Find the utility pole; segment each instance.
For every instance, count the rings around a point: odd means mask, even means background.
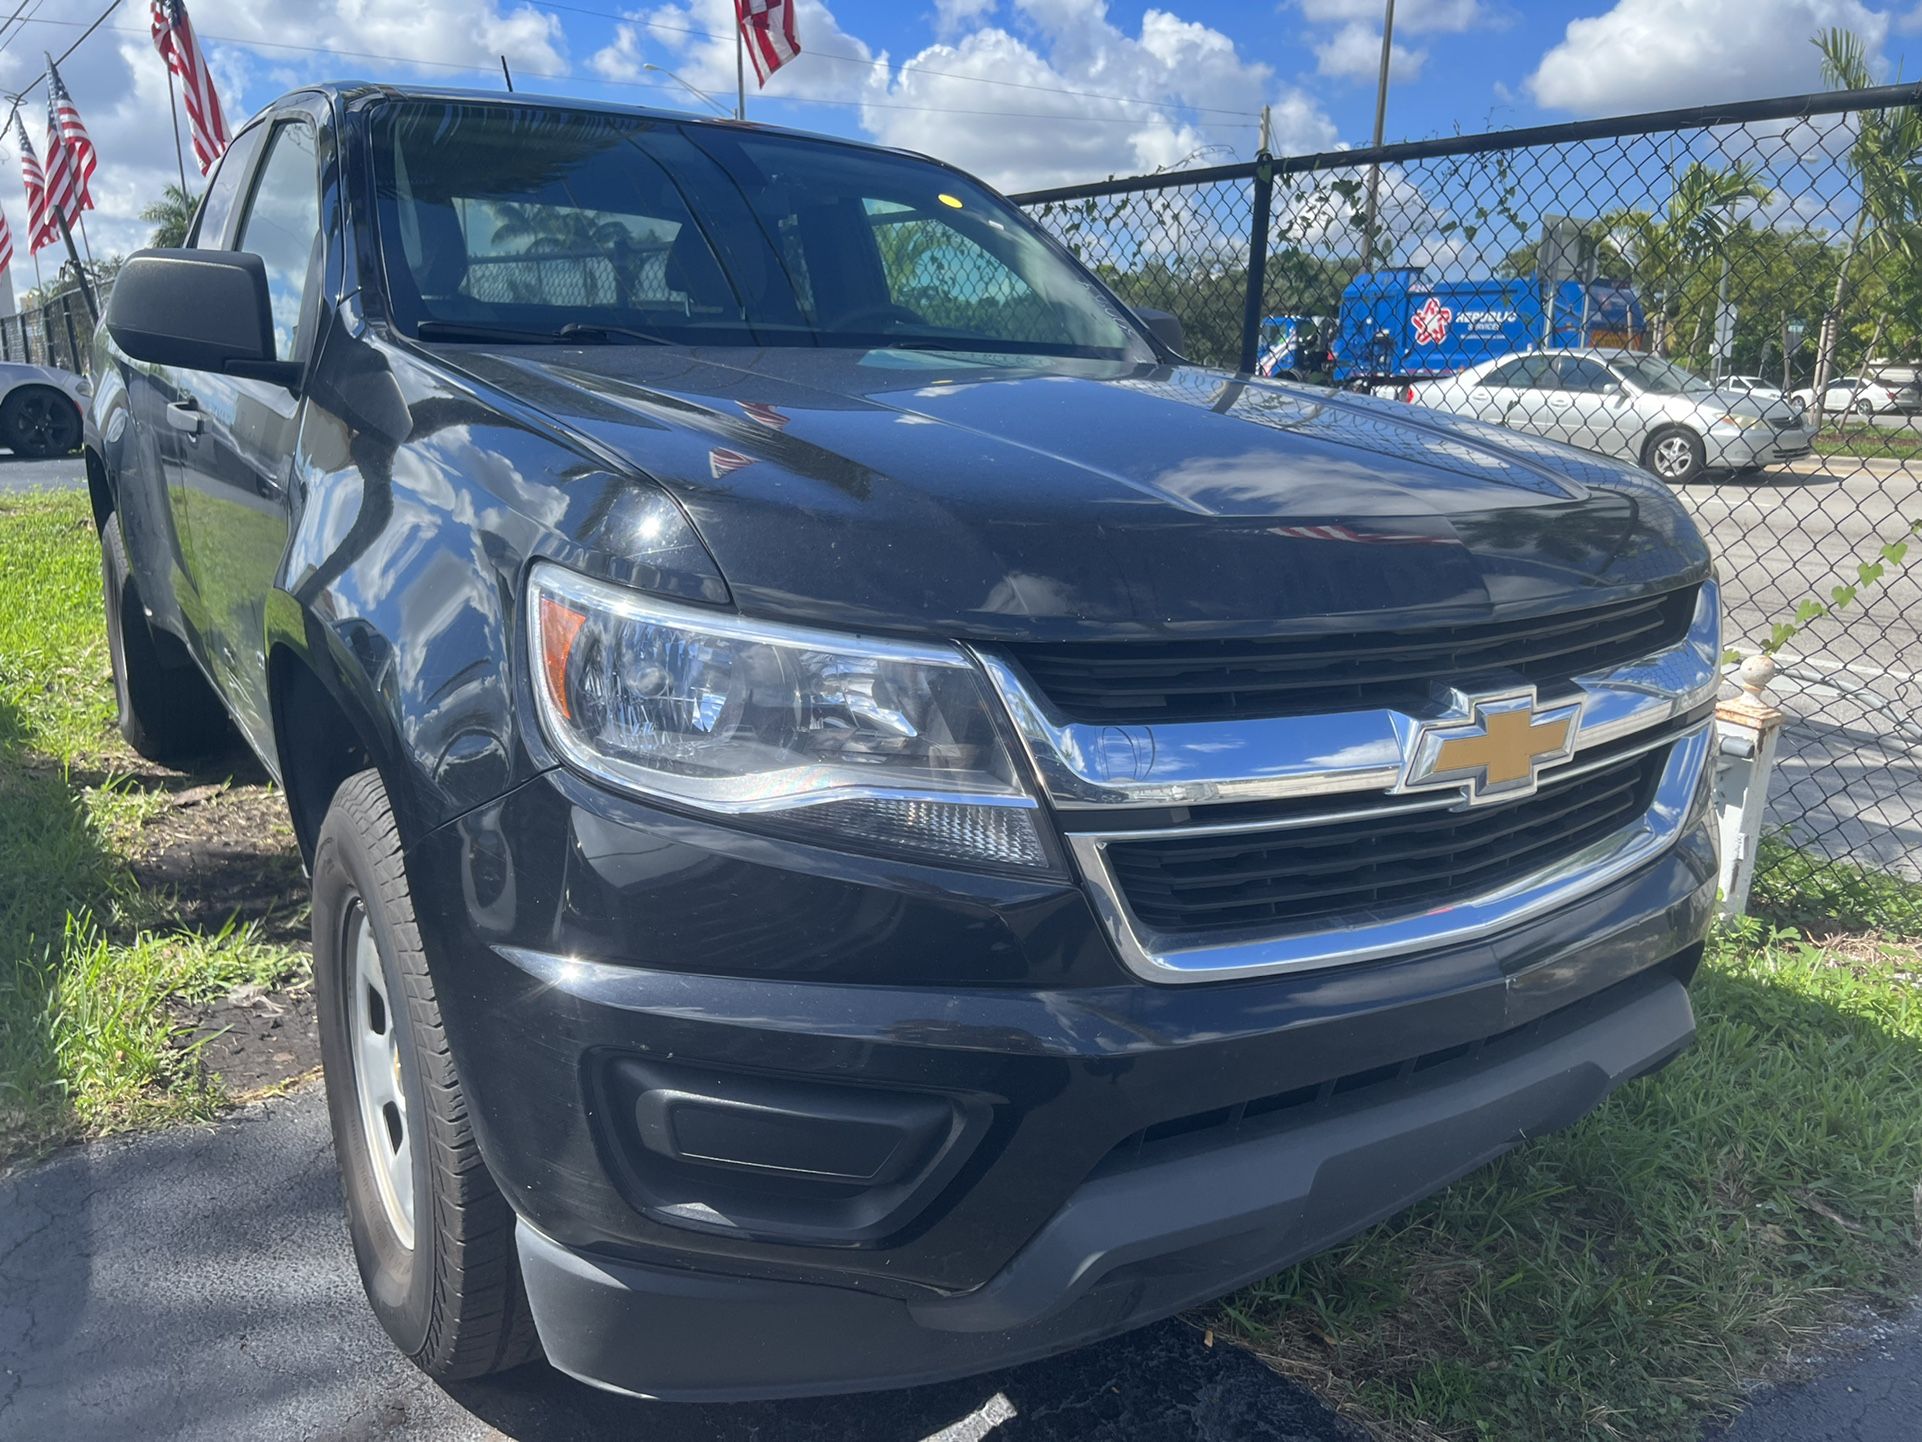
[[[1395,0],[1386,0],[1372,146],[1378,150],[1383,143],[1386,102],[1389,80],[1395,7]],[[1365,217],[1361,269],[1365,274],[1373,269],[1380,174],[1379,161],[1370,165]]]
[[[1264,104],[1260,113],[1260,119],[1258,149],[1259,154],[1270,154],[1272,137],[1272,111],[1270,105]]]

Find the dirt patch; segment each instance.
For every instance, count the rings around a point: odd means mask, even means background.
[[[181,1038],[182,1046],[197,1046],[200,1063],[206,1072],[220,1076],[230,1094],[245,1095],[279,1088],[318,1069],[321,1064],[312,987],[304,983],[296,987],[266,992],[244,987],[221,1001],[201,1009]]]
[[[130,865],[150,914],[149,924],[209,933],[230,925],[252,925],[261,938],[309,954],[308,889],[284,800],[251,755],[239,753],[211,759],[187,774],[149,766],[137,770],[122,784],[155,793],[158,802],[132,839]],[[244,1094],[277,1088],[316,1070],[320,1061],[311,978],[304,972],[293,982],[267,991],[248,985],[213,1003],[177,1008],[180,1047],[196,1049],[202,1068],[221,1077],[230,1093]]]
[[[212,780],[172,777],[192,783],[170,793],[164,807],[142,824],[131,866],[143,892],[180,927],[214,932],[231,920],[255,925],[265,939],[305,947],[307,940],[306,885],[284,800],[265,780],[244,774]]]

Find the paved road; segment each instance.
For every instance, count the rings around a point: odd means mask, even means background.
[[[81,1442],[159,1439],[435,1438],[640,1439],[655,1442],[840,1442],[845,1439],[1035,1442],[1207,1439],[1233,1442],[1366,1442],[1365,1436],[1247,1355],[1225,1345],[1208,1348],[1191,1328],[1174,1321],[1073,1355],[962,1383],[856,1398],[730,1407],[648,1404],[593,1391],[540,1367],[443,1392],[394,1355],[363,1304],[341,1216],[322,1093],[312,1086],[283,1101],[246,1108],[212,1129],[176,1131],[71,1151],[0,1186],[0,1437]]]
[[[42,460],[31,460],[19,458],[6,451],[0,451],[0,493],[44,489],[58,489],[81,485],[84,481],[84,467],[78,456]]]
[[[1891,1442],[1911,1442],[1922,1437],[1922,1309],[1900,1322],[1876,1331],[1857,1354],[1812,1381],[1797,1386],[1771,1389],[1758,1395],[1751,1410],[1714,1438],[1713,1442]]]

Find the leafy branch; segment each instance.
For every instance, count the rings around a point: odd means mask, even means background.
[[[1904,538],[1882,544],[1874,559],[1857,564],[1855,581],[1834,585],[1826,599],[1811,594],[1796,606],[1791,619],[1777,622],[1760,648],[1762,654],[1773,656],[1797,634],[1820,619],[1836,615],[1856,605],[1863,593],[1882,583],[1890,573],[1903,567],[1910,553],[1912,539],[1922,535],[1922,519],[1909,521]],[[1741,660],[1740,653],[1729,649],[1724,658],[1729,661]]]

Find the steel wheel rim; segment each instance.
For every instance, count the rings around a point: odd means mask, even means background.
[[[400,1063],[397,1019],[390,1003],[385,968],[363,904],[356,898],[352,903],[346,929],[344,953],[351,963],[347,1017],[358,1116],[362,1138],[384,1212],[398,1242],[409,1251],[413,1250],[415,1182],[408,1114]]]
[[[1687,473],[1692,463],[1691,447],[1683,437],[1669,437],[1656,446],[1656,472],[1666,478],[1677,478]]]

